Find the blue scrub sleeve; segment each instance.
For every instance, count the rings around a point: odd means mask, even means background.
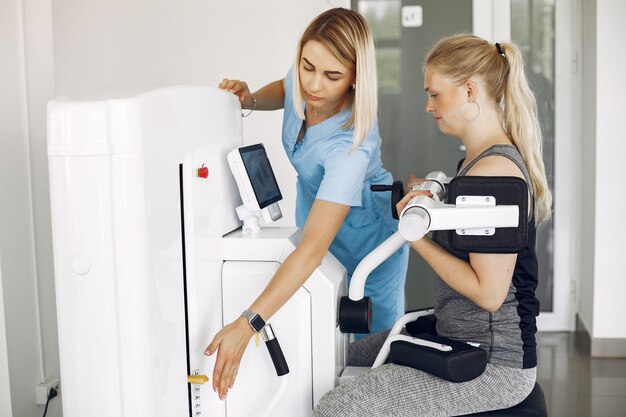
[[[342,141],[341,145],[335,146],[327,152],[323,160],[324,175],[318,191],[316,195],[316,199],[352,206],[361,206],[362,202],[362,191],[366,173],[369,162],[370,155],[365,147],[361,147],[353,151],[351,149],[351,143]]]

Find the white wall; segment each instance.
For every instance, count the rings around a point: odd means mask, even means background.
[[[622,21],[626,13],[626,3],[622,0],[598,0],[596,20],[598,28],[596,42],[596,121],[595,125],[596,137],[595,212],[596,216],[594,270],[595,281],[593,296],[594,313],[593,322],[593,336],[599,338],[626,338],[626,304],[623,297],[626,292],[626,270],[623,262],[625,249],[624,240],[626,233],[626,219],[623,212],[626,207],[626,196],[622,182],[624,165],[626,158],[626,119],[625,114],[626,82],[624,78],[626,71],[626,50],[621,41],[626,39],[626,28]]]
[[[7,347],[7,341],[5,329],[6,328],[4,308],[4,302],[2,280],[2,268],[1,255],[0,257],[0,417],[12,417],[12,406],[10,394],[10,386],[9,367]]]
[[[58,377],[60,373],[59,367],[56,307],[53,265],[51,246],[52,239],[51,232],[47,167],[46,132],[46,105],[54,90],[52,38],[51,0],[22,0],[23,15],[25,88],[29,161],[29,170],[31,190],[31,206],[34,231],[34,243],[36,286],[35,299],[38,303],[37,313],[40,324],[38,328],[40,343],[40,373],[39,382],[51,377]],[[57,417],[62,415],[60,398],[50,402],[47,417]],[[26,392],[28,401],[32,402],[34,394],[32,388]]]
[[[626,83],[623,78],[626,71],[626,57],[618,40],[626,38],[626,28],[616,16],[626,16],[626,4],[621,0],[592,0],[583,2],[583,129],[582,160],[583,172],[580,193],[580,200],[583,222],[581,222],[580,299],[578,305],[578,316],[591,337],[592,356],[626,356],[626,304],[623,300],[623,295],[626,291],[626,272],[623,266],[624,248],[623,237],[626,233],[626,219],[623,215],[626,197],[622,191],[621,180],[626,152],[624,106],[623,99],[626,95]]]
[[[41,351],[37,273],[36,272],[34,226],[33,227],[34,206],[32,196],[30,172],[29,111],[26,54],[25,10],[29,3],[17,0],[7,0],[0,3],[0,107],[0,207],[0,254],[2,258],[0,287],[3,300],[4,325],[1,331],[6,335],[6,347],[0,350],[6,352],[10,390],[10,402],[5,406],[12,410],[13,416],[33,416],[42,414],[42,407],[34,405],[34,387],[44,378],[44,364]],[[8,393],[3,389],[0,395],[4,400]],[[51,332],[56,333],[56,325],[52,322]],[[44,170],[42,180],[46,181],[47,175]],[[6,368],[0,377],[7,377]],[[51,251],[49,243],[46,250]],[[40,113],[39,120],[44,120]]]
[[[297,40],[310,20],[326,8],[340,6],[349,7],[349,0],[270,1],[238,0],[173,2],[165,0],[90,0],[58,0],[53,3],[55,77],[56,94],[76,98],[114,94],[141,89],[177,84],[199,84],[215,86],[224,78],[247,80],[253,91],[266,83],[284,77],[293,59]],[[264,142],[273,163],[284,198],[281,204],[285,217],[278,225],[295,225],[295,174],[284,153],[280,140],[282,111],[274,112],[256,112],[244,120],[244,142],[249,143]]]

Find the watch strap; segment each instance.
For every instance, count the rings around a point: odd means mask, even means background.
[[[256,332],[260,332],[263,328],[265,326],[265,322],[260,315],[251,311],[247,309],[242,312],[241,316],[243,316],[248,322],[251,328]]]

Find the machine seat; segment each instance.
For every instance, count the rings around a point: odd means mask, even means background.
[[[486,417],[547,417],[547,408],[543,391],[540,385],[536,383],[533,389],[526,399],[516,406],[506,409],[470,414],[467,416]],[[435,335],[437,334],[436,327],[436,318],[434,314],[420,316],[417,320],[406,324],[405,328],[408,333],[415,336],[420,333],[429,333]]]

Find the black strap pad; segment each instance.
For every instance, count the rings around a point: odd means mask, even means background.
[[[390,356],[391,362],[400,365],[411,367],[431,374],[452,382],[464,382],[469,381],[481,375],[487,367],[487,352],[479,347],[475,347],[466,343],[427,334],[418,334],[417,338],[424,340],[447,345],[452,349],[448,351],[443,351],[429,347],[414,344],[407,341],[393,341],[390,346]]]
[[[411,335],[414,336],[421,333],[426,333],[437,336],[436,323],[437,319],[434,313],[427,315],[418,317],[415,321],[407,323],[405,326],[406,331]]]
[[[479,235],[460,235],[454,230],[448,231],[449,242],[453,249],[465,252],[486,253],[517,253],[525,247],[528,235],[528,188],[526,183],[523,179],[516,177],[460,176],[452,179],[447,188],[446,203],[455,205],[457,196],[493,196],[496,200],[496,205],[519,205],[519,222],[518,227],[502,228],[496,228],[494,234],[489,236]]]

